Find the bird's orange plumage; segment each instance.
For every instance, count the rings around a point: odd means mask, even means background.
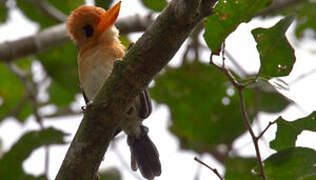
[[[109,26],[101,32],[96,31],[99,22],[101,17],[106,11],[101,8],[93,6],[87,6],[85,5],[78,8],[72,12],[68,19],[67,24],[67,28],[71,38],[77,45],[79,49],[78,63],[79,75],[81,85],[89,100],[93,99],[97,92],[101,87],[106,79],[111,73],[114,61],[124,56],[124,46],[120,42],[118,38],[119,32],[113,24]],[[83,29],[86,25],[90,25],[94,29],[92,36],[87,37]],[[114,23],[115,20],[110,23]]]

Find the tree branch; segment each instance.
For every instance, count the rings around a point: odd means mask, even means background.
[[[128,52],[122,61],[117,61],[112,73],[91,104],[87,106],[84,117],[67,153],[62,165],[56,178],[58,180],[65,179],[96,179],[97,171],[109,144],[118,128],[120,121],[125,121],[124,116],[125,112],[133,101],[137,94],[142,90],[144,90],[153,78],[171,59],[194,27],[204,18],[206,14],[198,13],[199,5],[199,0],[174,0],[168,5],[155,21],[146,31],[143,35]],[[216,0],[209,0],[214,4]]]
[[[7,41],[0,44],[0,61],[4,61],[8,62],[22,57],[38,53],[49,48],[55,47],[70,41],[70,40],[66,32],[66,28],[65,24],[59,24],[52,27],[46,29],[36,34],[16,40],[12,41]],[[125,34],[135,32],[144,31],[153,21],[152,16],[143,16],[136,15],[120,19],[116,24],[122,34]]]

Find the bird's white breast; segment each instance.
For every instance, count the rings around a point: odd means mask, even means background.
[[[110,75],[112,71],[113,66],[113,62],[116,58],[112,56],[110,55],[112,54],[105,52],[108,50],[102,51],[103,50],[99,50],[91,53],[87,53],[89,54],[80,58],[82,58],[79,62],[79,77],[81,85],[86,95],[89,100],[93,100],[93,99],[106,80]]]

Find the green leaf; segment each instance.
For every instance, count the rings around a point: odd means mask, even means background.
[[[168,3],[167,4],[166,0],[142,0],[140,1],[144,4],[143,5],[152,10],[155,11],[159,12],[163,10],[164,8]]]
[[[70,44],[63,45],[57,48],[51,49],[42,53],[38,54],[38,57],[41,61],[45,69],[48,74],[52,79],[52,81],[48,90],[50,95],[50,101],[55,104],[59,106],[67,106],[70,102],[74,100],[75,94],[80,92],[78,76],[77,63],[77,51],[74,45]]]
[[[257,161],[256,158],[249,158],[235,157],[233,158],[227,158],[225,161],[225,166],[226,170],[225,177],[226,180],[260,180],[261,178],[251,173],[251,170],[257,165]]]
[[[24,161],[29,157],[34,150],[44,145],[59,144],[65,144],[63,138],[66,134],[62,131],[52,128],[48,128],[43,130],[37,131],[31,131],[24,134],[11,148],[0,160],[0,174],[8,179],[45,179],[42,177],[38,177],[36,178],[30,175],[26,174],[23,170],[22,165]]]
[[[293,147],[295,147],[295,143],[298,135],[304,130],[316,131],[316,119],[315,121],[316,116],[316,112],[313,112],[313,113],[306,117],[293,121],[290,122],[285,120],[281,117],[280,116],[277,120],[277,127],[276,138],[272,141],[270,143],[270,147],[278,151],[288,148]]]
[[[211,50],[213,54],[217,54],[218,55],[221,49],[221,45],[228,35],[234,31],[240,23],[245,22],[249,22],[254,15],[258,12],[269,5],[273,0],[219,0],[214,9],[214,12],[211,16],[207,17],[207,20],[205,24],[205,28],[204,39],[206,43]]]
[[[4,2],[0,2],[0,13],[1,11],[0,16],[0,22],[2,22],[6,21],[8,13],[7,9],[8,11],[8,9],[6,5],[6,0],[2,1]]]
[[[261,66],[259,71],[259,75],[265,77],[275,77],[286,76],[290,73],[295,62],[295,57],[294,50],[286,38],[285,33],[293,21],[295,16],[288,16],[281,20],[274,26],[268,29],[262,28],[257,28],[251,31],[257,43],[257,49],[260,55]]]
[[[95,0],[95,5],[99,7],[101,7],[105,9],[109,9],[111,4],[112,4],[113,0]]]
[[[316,176],[316,170],[315,166],[316,162],[316,152],[312,149],[301,147],[296,147],[294,148],[285,149],[274,154],[267,158],[264,162],[265,168],[264,166],[265,172],[269,180],[278,180],[282,179],[291,180],[296,180],[310,176]]]
[[[6,65],[2,63],[0,65],[0,76],[1,80],[0,87],[0,96],[2,100],[2,103],[0,103],[0,122],[4,117],[9,116],[13,116],[22,122],[32,113],[31,105],[28,101],[26,92],[24,87],[21,81],[17,76],[7,69]],[[23,70],[28,73],[30,72],[31,64],[31,60],[29,59],[22,59],[17,62],[17,66]]]
[[[99,173],[99,180],[121,180],[122,178],[120,172],[117,168],[110,168],[105,170],[104,170],[100,172]]]

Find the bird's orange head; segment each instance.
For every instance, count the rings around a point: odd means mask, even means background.
[[[114,35],[117,32],[113,32],[111,29],[118,16],[120,8],[121,1],[114,6],[110,9],[106,11],[100,7],[90,6],[84,5],[79,7],[72,12],[67,21],[67,29],[69,34],[71,38],[77,45],[79,47],[85,46],[86,47],[93,46],[101,41],[111,40],[111,38],[115,38]]]

